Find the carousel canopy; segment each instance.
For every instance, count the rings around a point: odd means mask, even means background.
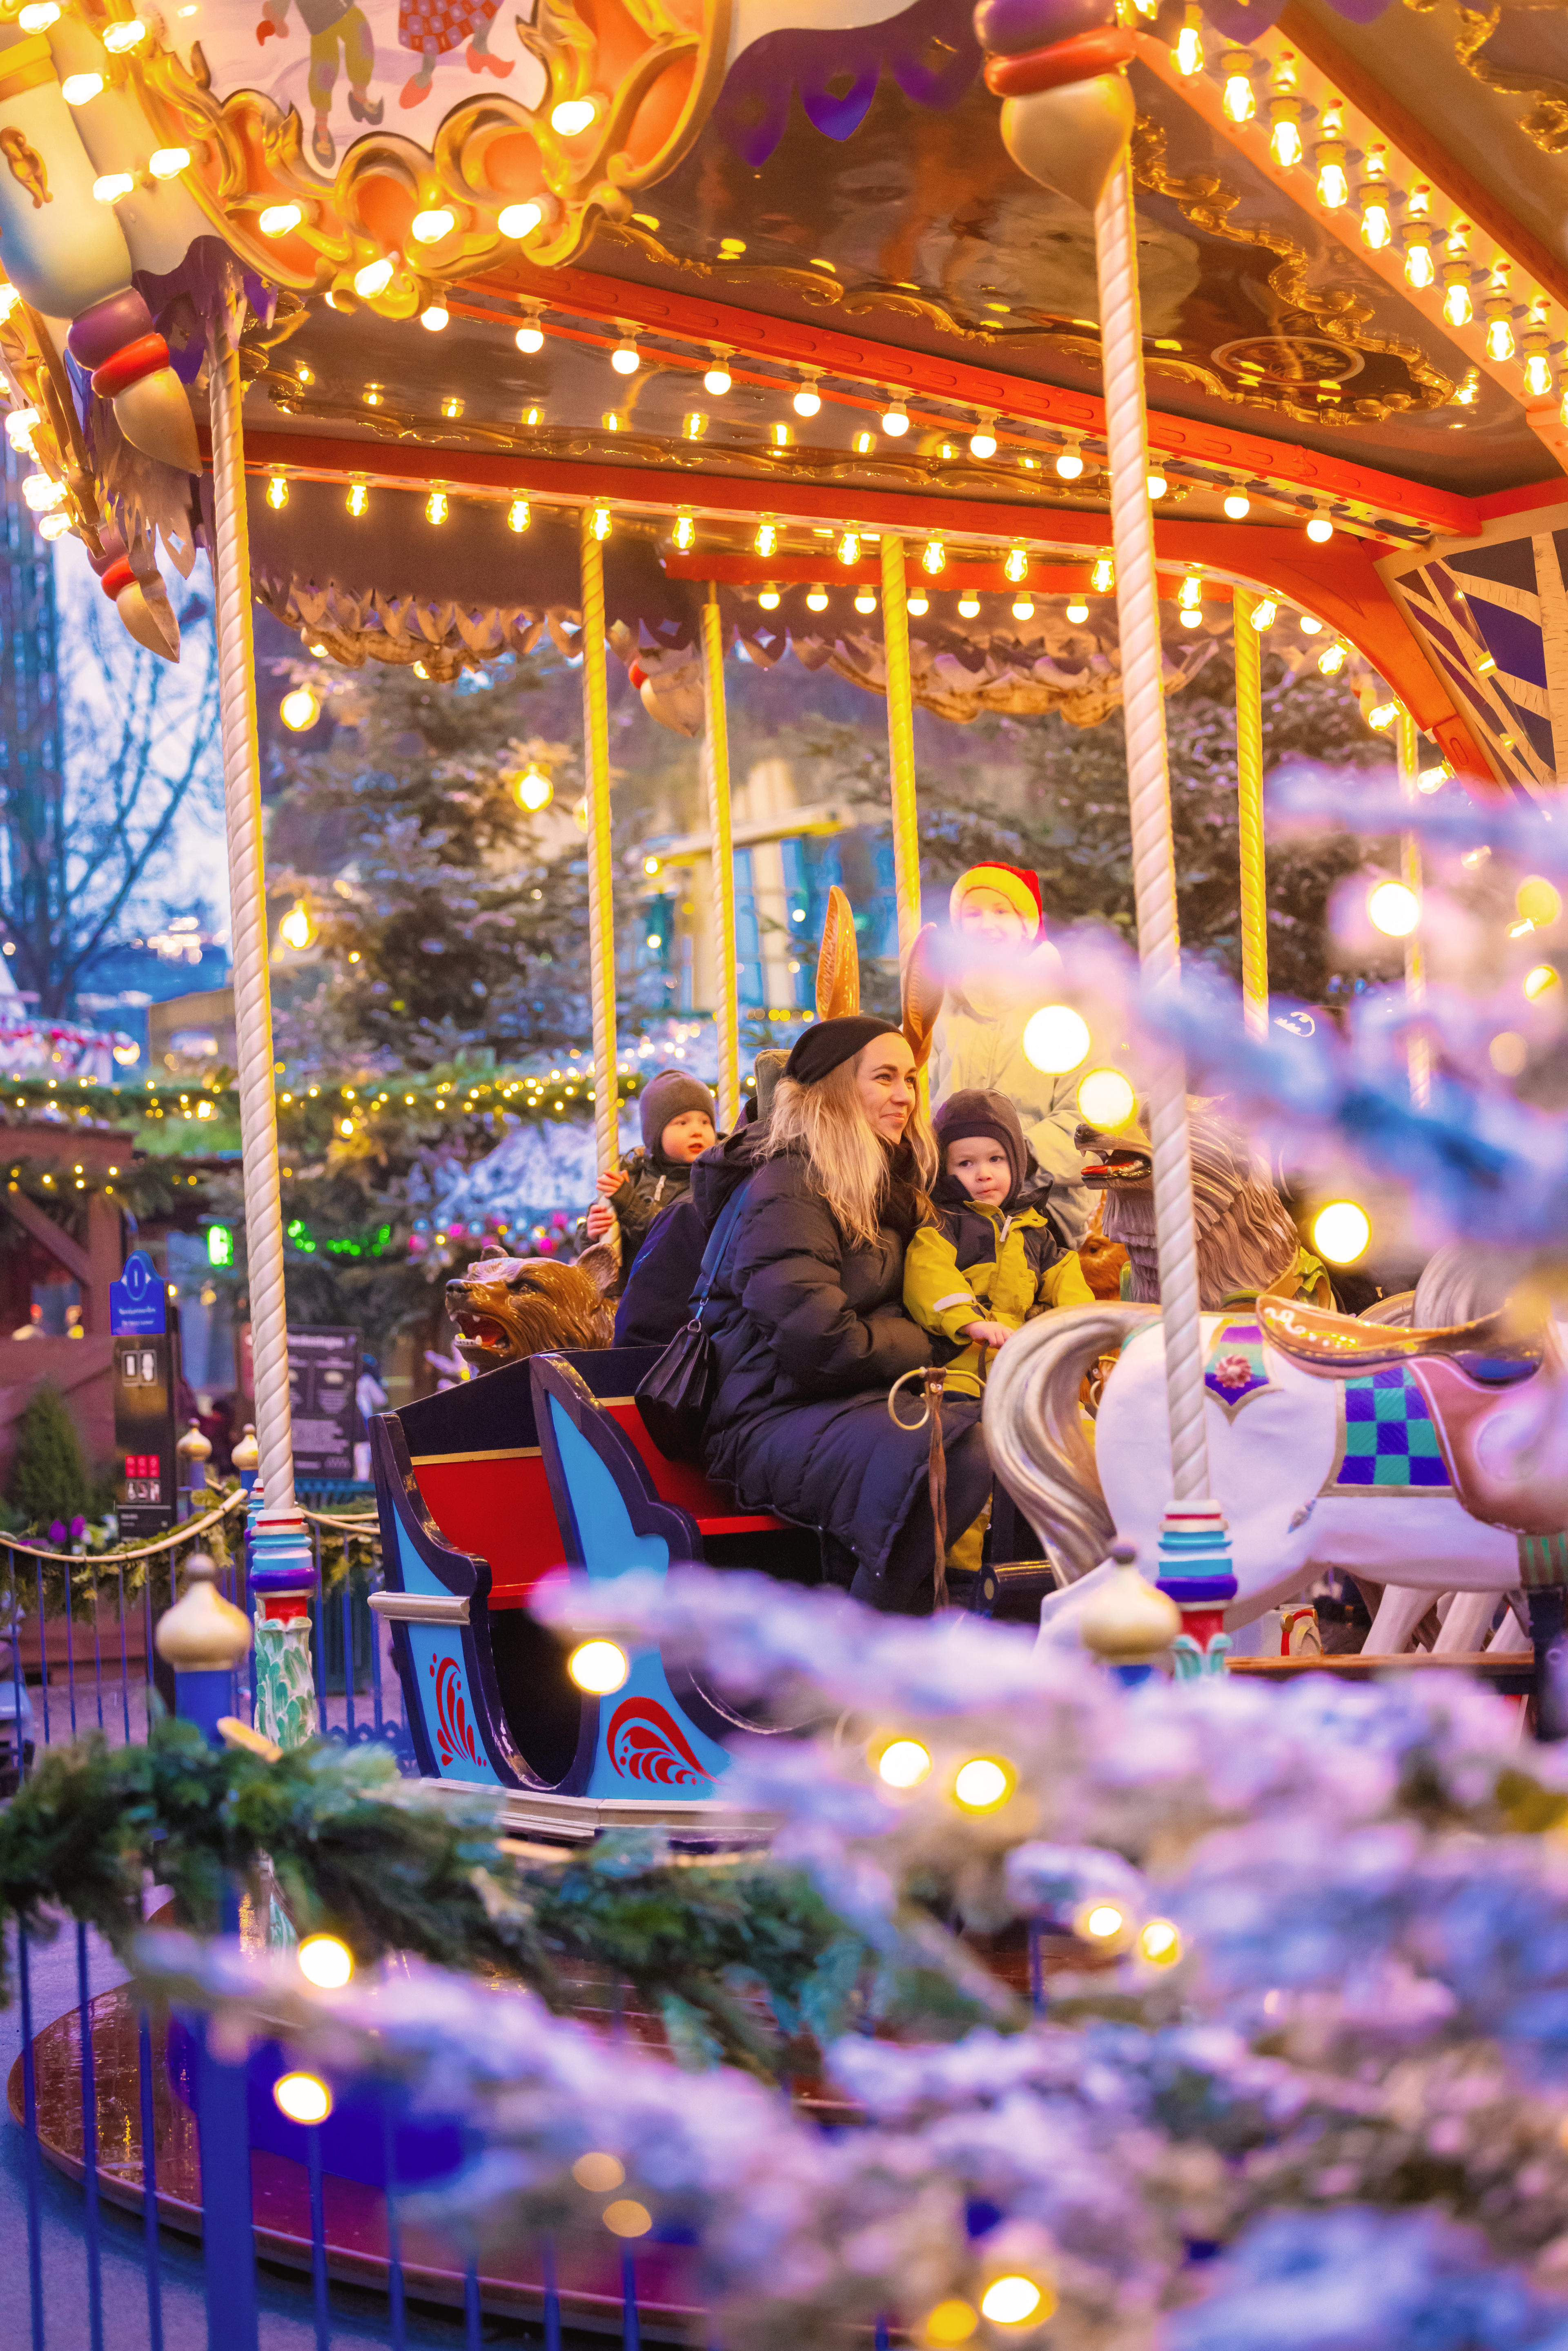
[[[920,697],[961,717],[991,702],[1100,716],[1115,651],[1093,241],[1084,210],[1023,176],[998,128],[1012,58],[984,59],[968,1],[720,0],[542,0],[532,26],[481,5],[455,10],[198,0],[152,24],[116,1],[0,34],[0,117],[28,126],[0,187],[2,250],[22,301],[4,326],[4,355],[76,528],[119,523],[150,598],[141,533],[190,559],[183,477],[138,429],[78,297],[102,284],[44,254],[37,173],[63,189],[84,145],[95,214],[120,227],[134,287],[178,373],[194,379],[214,307],[248,297],[246,431],[258,591],[341,657],[481,659],[541,628],[575,626],[577,516],[601,511],[619,649],[653,670],[688,652],[702,582],[721,583],[727,624],[764,659],[785,643],[878,683],[877,540],[904,541]],[[1557,710],[1545,653],[1567,614],[1556,530],[1568,521],[1560,385],[1568,150],[1551,11],[1270,1],[986,0],[990,14],[1114,47],[1131,86],[1153,507],[1173,684],[1228,622],[1231,585],[1318,621],[1379,674],[1458,765],[1529,785],[1555,773]]]

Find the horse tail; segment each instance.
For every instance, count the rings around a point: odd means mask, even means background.
[[[1106,1303],[1053,1311],[1029,1323],[999,1351],[987,1382],[983,1423],[993,1471],[1045,1543],[1052,1563],[1071,1583],[1086,1574],[1103,1558],[1116,1532],[1078,1413],[1082,1381],[1101,1355],[1117,1352],[1134,1332],[1160,1316],[1158,1307]]]

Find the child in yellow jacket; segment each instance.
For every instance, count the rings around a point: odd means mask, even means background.
[[[906,1250],[904,1301],[910,1317],[953,1352],[947,1368],[948,1393],[979,1395],[984,1374],[984,1350],[998,1348],[1026,1322],[1049,1308],[1094,1303],[1075,1252],[1066,1249],[1048,1212],[1049,1182],[1033,1168],[1018,1114],[1005,1095],[967,1090],[939,1107],[933,1123],[943,1166],[932,1196],[938,1221],[917,1229]]]
[[[937,1221],[919,1228],[906,1249],[904,1295],[906,1312],[936,1340],[935,1361],[948,1353],[947,1388],[959,1394],[980,1394],[988,1350],[1001,1347],[1026,1321],[1051,1308],[1094,1303],[1076,1253],[1067,1249],[1046,1207],[1051,1183],[1033,1164],[1016,1110],[1000,1093],[974,1090],[958,1092],[938,1109],[933,1122],[943,1166],[932,1194]],[[949,1545],[948,1566],[953,1571],[978,1572],[989,1509]]]

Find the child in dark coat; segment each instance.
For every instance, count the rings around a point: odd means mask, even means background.
[[[601,1174],[596,1184],[599,1194],[585,1220],[588,1238],[596,1241],[618,1223],[622,1244],[620,1287],[655,1221],[689,1193],[691,1165],[716,1141],[716,1109],[712,1095],[701,1082],[685,1071],[664,1070],[651,1080],[642,1092],[639,1108],[643,1146],[624,1156],[619,1172]]]

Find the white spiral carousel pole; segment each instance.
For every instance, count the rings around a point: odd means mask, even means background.
[[[256,1729],[283,1747],[300,1744],[319,1728],[307,1604],[317,1582],[308,1531],[295,1500],[261,800],[251,616],[251,587],[237,324],[225,319],[213,330],[209,387],[214,517],[214,571],[231,912],[233,975],[256,1426],[265,1506],[249,1531],[250,1586],[256,1601]]]
[[[1088,207],[1094,220],[1136,914],[1141,965],[1155,989],[1179,983],[1179,949],[1165,718],[1162,639],[1147,483],[1148,466],[1134,214],[1128,149],[1135,112],[1123,69],[1133,50],[1133,37],[1115,24],[1112,7],[1102,29],[1082,32],[1082,11],[1046,0],[1029,9],[981,0],[976,27],[989,50],[987,82],[1003,99],[1001,134],[1015,162],[1033,178]],[[1183,1061],[1172,1052],[1161,1055],[1147,1089],[1174,1489],[1160,1536],[1161,1584],[1183,1607],[1186,1630],[1177,1644],[1178,1671],[1221,1667],[1228,1644],[1221,1628],[1224,1604],[1236,1590],[1223,1515],[1208,1495],[1203,1346]]]

